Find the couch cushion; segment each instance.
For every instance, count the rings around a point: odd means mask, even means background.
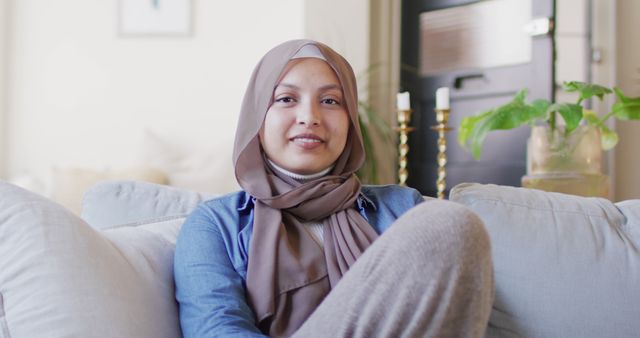
[[[449,199],[466,205],[476,212],[485,223],[491,238],[496,284],[496,297],[487,333],[488,337],[625,337],[637,335],[640,330],[640,222],[640,200],[621,202],[620,208],[605,199],[589,198],[518,188],[491,185],[461,184],[452,189]]]
[[[105,181],[97,184],[89,189],[85,194],[83,199],[81,216],[93,227],[99,229],[104,229],[119,225],[155,220],[160,221],[177,217],[183,217],[189,214],[200,202],[218,195],[211,193],[200,193],[157,184],[137,181]]]
[[[172,269],[175,238],[183,219],[178,217],[155,224],[142,224],[136,227],[119,227],[104,231],[95,230],[67,209],[44,198],[12,185],[0,181],[0,282],[0,335],[13,338],[26,337],[181,337],[174,291]]]
[[[108,180],[136,180],[161,184],[167,183],[166,175],[161,171],[153,168],[140,166],[116,170],[103,169],[103,170],[69,167],[65,168],[53,167],[51,174],[51,184],[50,193],[51,199],[73,211],[73,212],[80,215],[82,197],[88,188],[101,181]]]

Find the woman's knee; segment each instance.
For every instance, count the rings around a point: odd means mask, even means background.
[[[488,234],[482,221],[475,213],[463,205],[454,202],[437,200],[435,201],[427,201],[416,206],[399,218],[389,231],[395,230],[399,236],[405,236],[411,244],[422,246],[428,246],[434,248],[446,248],[449,255],[455,253],[467,255],[490,255],[490,243]]]

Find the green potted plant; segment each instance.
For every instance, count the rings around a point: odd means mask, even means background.
[[[599,85],[573,81],[563,83],[563,88],[566,92],[579,94],[576,102],[558,102],[554,103],[542,99],[526,102],[527,90],[520,90],[510,102],[463,119],[459,129],[458,142],[477,159],[480,159],[482,144],[488,133],[495,130],[508,130],[524,125],[530,125],[533,129],[527,145],[527,175],[523,179],[523,186],[594,196],[603,196],[607,194],[606,188],[607,184],[606,177],[600,173],[600,159],[602,150],[608,150],[614,147],[618,141],[618,135],[607,127],[606,121],[613,117],[622,120],[640,120],[640,97],[629,98],[618,88],[611,89]],[[617,99],[608,113],[599,118],[594,111],[586,109],[582,105],[585,100],[596,97],[601,100],[614,92]]]
[[[392,144],[391,138],[392,132],[389,126],[369,105],[362,101],[359,101],[359,121],[366,155],[364,164],[357,174],[362,181],[367,184],[379,184],[380,182],[377,164],[378,160],[375,153],[372,133],[376,133],[382,140],[383,144]]]
[[[358,99],[358,111],[360,128],[362,133],[364,149],[366,154],[365,161],[362,167],[358,170],[357,175],[364,184],[381,184],[379,165],[379,159],[376,152],[374,139],[380,140],[378,145],[384,147],[393,145],[393,133],[390,126],[366,100]],[[356,80],[360,83],[375,80],[376,71],[381,68],[379,64],[373,64],[359,75]],[[362,86],[358,97],[367,97],[366,87]],[[389,147],[389,151],[394,150]]]

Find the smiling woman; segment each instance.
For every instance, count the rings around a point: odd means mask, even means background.
[[[447,202],[420,203],[424,200],[415,189],[396,186],[362,186],[355,173],[362,165],[365,157],[362,134],[359,128],[357,88],[353,70],[345,59],[327,46],[311,40],[292,40],[276,46],[263,57],[254,71],[244,97],[237,129],[233,156],[236,177],[243,191],[204,202],[185,221],[176,244],[174,271],[182,330],[185,337],[222,336],[265,337],[392,337],[453,336],[480,337],[484,332],[492,301],[492,276],[488,237],[479,219],[463,207]]]

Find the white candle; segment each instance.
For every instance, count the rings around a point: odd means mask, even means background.
[[[410,110],[410,96],[409,92],[402,92],[397,94],[397,109],[400,110]]]
[[[449,109],[450,107],[449,94],[449,88],[447,87],[441,87],[436,90],[436,109]]]

